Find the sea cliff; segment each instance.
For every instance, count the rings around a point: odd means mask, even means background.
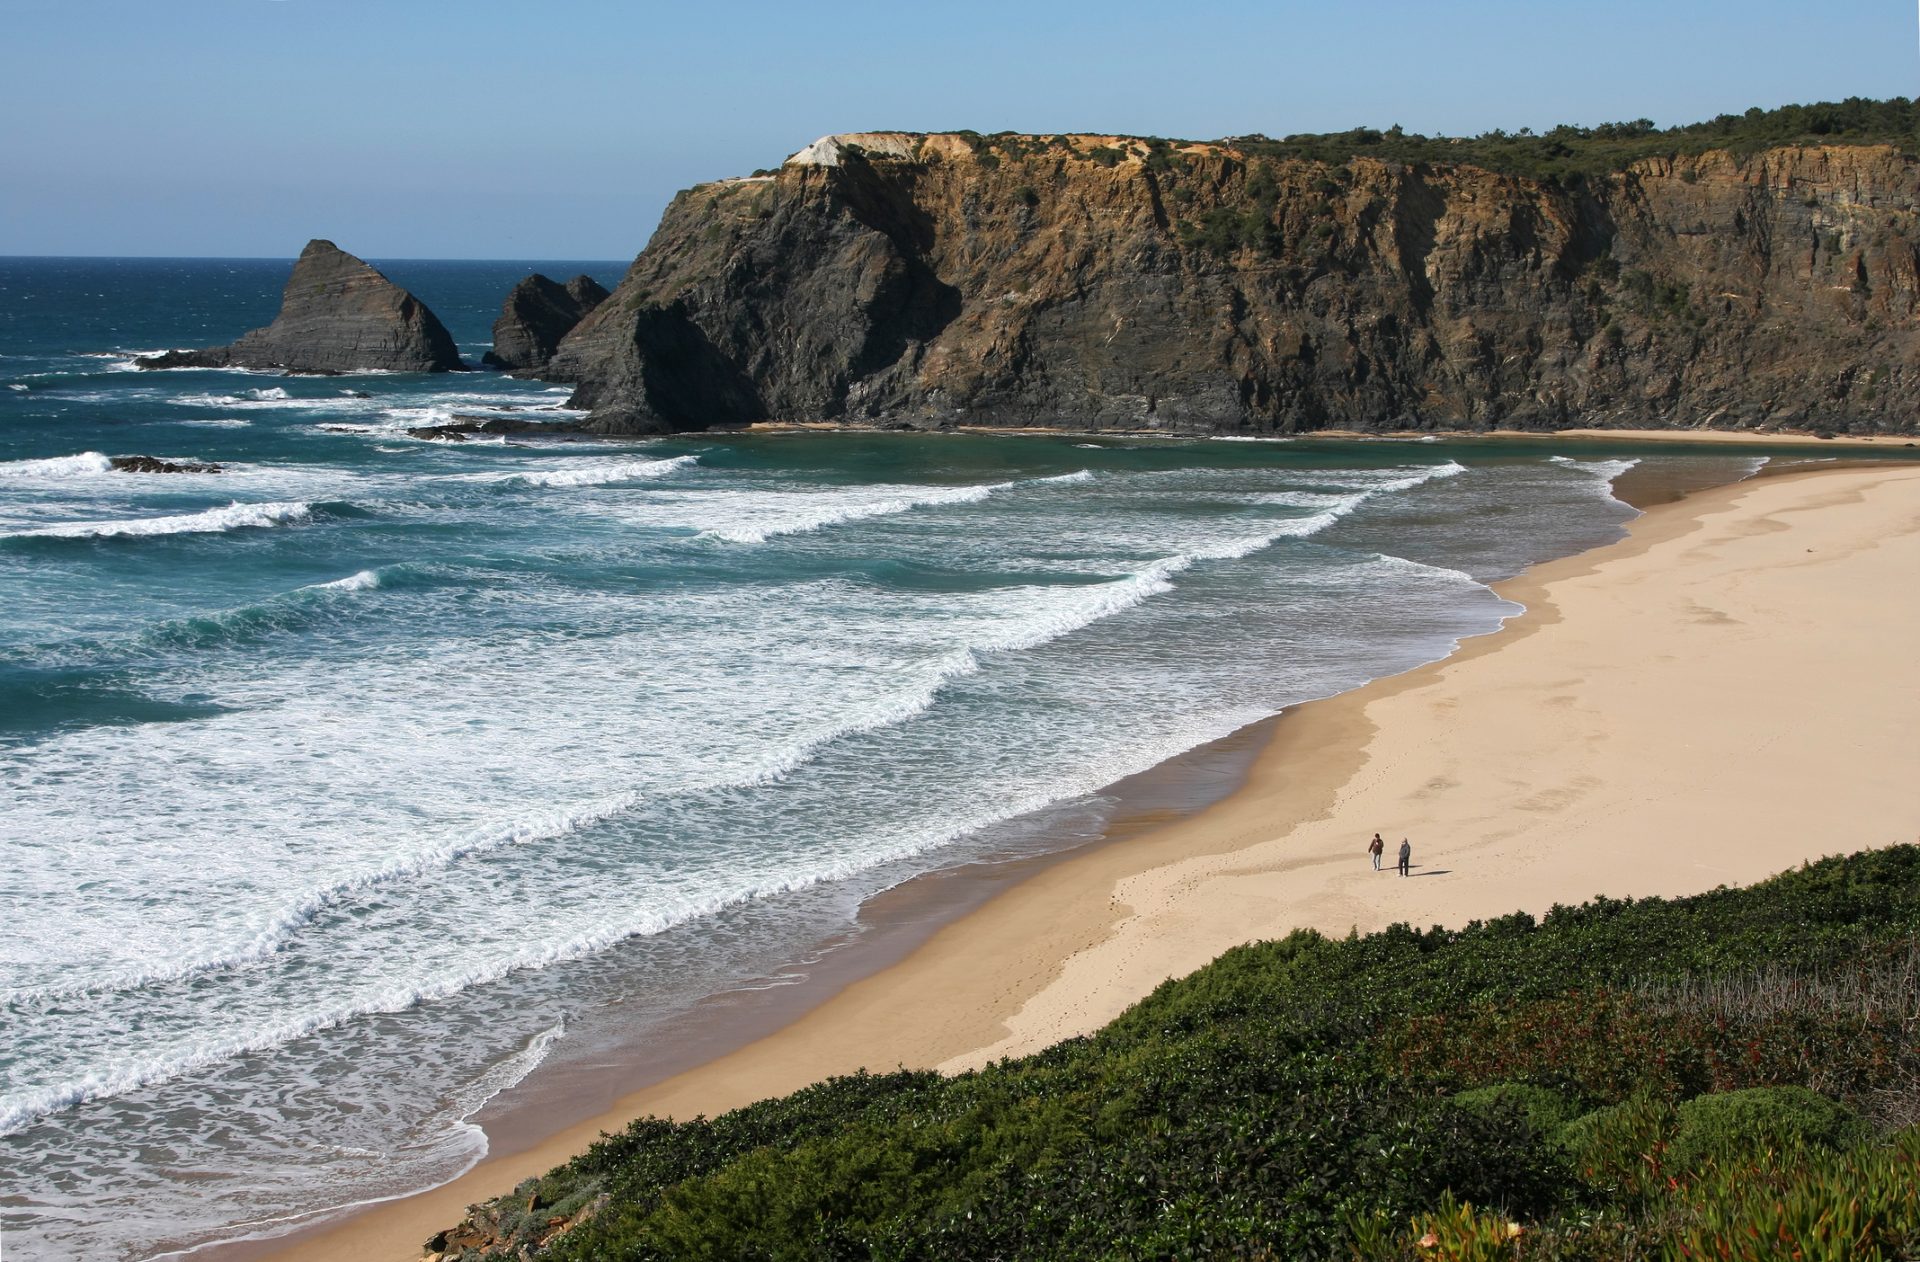
[[[1108,136],[869,133],[822,138],[770,173],[697,186],[679,195],[613,295],[566,336],[543,375],[573,385],[594,430],[657,433],[767,420],[936,427],[956,424],[1236,432],[1589,426],[1911,432],[1920,299],[1920,170],[1901,148],[1872,144],[1798,145],[1641,158],[1590,178],[1512,174],[1464,163],[1290,158],[1258,143],[1187,143]]]

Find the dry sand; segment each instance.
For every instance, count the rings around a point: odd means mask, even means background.
[[[1920,730],[1920,581],[1920,467],[1901,465],[1792,474],[1710,491],[1647,513],[1624,542],[1535,569],[1501,588],[1528,612],[1445,661],[1284,715],[1243,788],[1197,816],[1054,865],[945,928],[901,962],[842,991],[777,1034],[621,1100],[614,1111],[515,1155],[486,1162],[445,1188],[377,1208],[290,1242],[275,1256],[343,1260],[414,1258],[431,1232],[456,1223],[467,1203],[504,1192],[641,1114],[707,1115],[854,1068],[969,1067],[1096,1029],[1166,978],[1193,970],[1231,946],[1308,925],[1334,935],[1400,922],[1448,924],[1605,895],[1683,894],[1757,879],[1815,857],[1913,839],[1920,826],[1920,792],[1911,747]],[[1373,832],[1414,843],[1414,878],[1372,870],[1362,847]]]

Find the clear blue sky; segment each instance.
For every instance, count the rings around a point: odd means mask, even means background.
[[[1086,130],[1199,138],[1393,125],[1447,134],[1648,117],[1665,126],[1757,105],[1920,93],[1914,0],[1586,0],[1201,2],[737,3],[679,0],[3,0],[0,16],[0,254],[291,256],[312,235],[372,257],[628,258],[642,246],[675,189],[773,164],[822,133],[869,129]]]

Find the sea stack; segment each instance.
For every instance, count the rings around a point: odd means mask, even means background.
[[[563,338],[586,316],[608,298],[608,291],[589,276],[579,274],[563,286],[537,272],[520,281],[509,294],[493,327],[493,349],[484,356],[483,363],[514,373],[536,373],[545,367]]]
[[[466,370],[450,334],[426,306],[368,264],[325,240],[311,240],[296,262],[283,293],[283,304],[272,325],[246,333],[232,345],[187,351],[173,351],[136,361],[144,369],[195,367],[277,369],[298,373],[346,373],[358,371],[437,372]]]

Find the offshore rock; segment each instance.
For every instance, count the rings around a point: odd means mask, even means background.
[[[431,440],[464,441],[470,436],[480,434],[514,434],[537,433],[566,435],[579,433],[578,425],[567,422],[546,422],[512,418],[500,418],[455,412],[450,423],[408,428],[405,432],[412,437]]]
[[[108,463],[116,471],[140,473],[212,473],[224,471],[224,465],[208,462],[180,462],[170,461],[148,455],[110,456]]]
[[[285,286],[281,310],[271,325],[249,332],[229,346],[168,353],[135,361],[143,369],[194,367],[276,369],[299,375],[334,375],[358,371],[425,372],[465,371],[449,332],[425,305],[360,259],[321,239],[306,245]]]
[[[482,358],[484,363],[514,373],[533,373],[545,367],[563,337],[610,295],[601,285],[586,275],[578,275],[563,286],[536,272],[523,280],[510,292],[493,327],[493,348]]]
[[[1891,146],[1827,145],[1640,160],[1613,174],[1556,183],[1456,164],[1401,165],[1358,156],[1340,165],[1260,155],[1257,144],[1152,142],[1120,137],[872,134],[825,137],[770,175],[697,186],[679,195],[613,295],[567,335],[541,376],[572,385],[598,432],[662,432],[766,420],[1231,432],[1589,426],[1912,431],[1920,382],[1920,169]]]

